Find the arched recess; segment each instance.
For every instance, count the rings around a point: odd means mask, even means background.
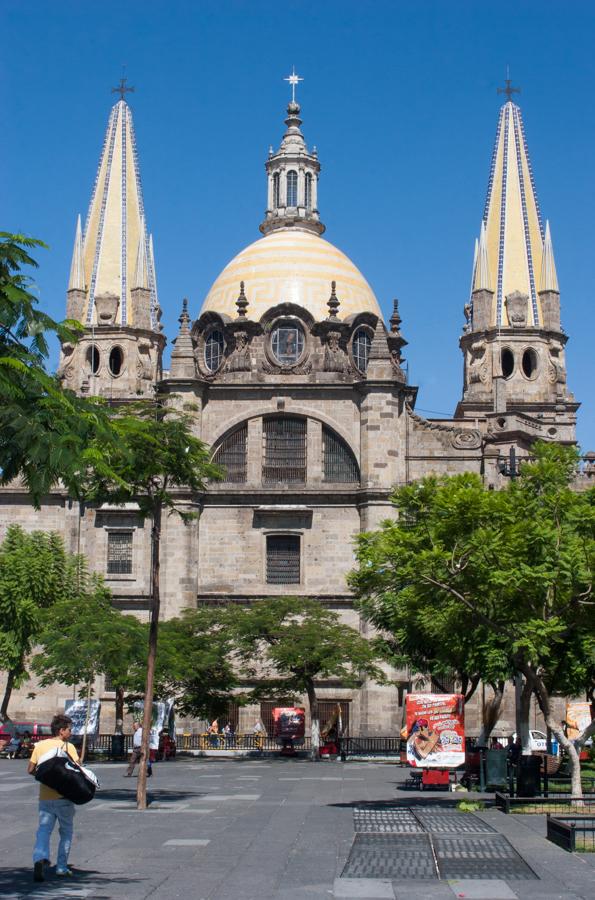
[[[220,443],[213,455],[212,461],[223,468],[225,472],[223,482],[232,483],[245,483],[247,479],[247,422],[244,423],[230,432]]]
[[[307,420],[303,417],[276,413],[278,414],[263,417],[263,442],[262,475],[263,484],[305,484],[307,479]]]
[[[323,424],[322,433],[322,465],[323,481],[329,483],[358,483],[361,479],[358,465],[354,455],[349,446],[339,435],[327,426]]]

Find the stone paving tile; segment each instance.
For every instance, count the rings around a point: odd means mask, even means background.
[[[455,880],[449,882],[449,886],[455,897],[467,900],[518,900],[519,896],[503,880],[472,880],[468,879],[459,881]]]

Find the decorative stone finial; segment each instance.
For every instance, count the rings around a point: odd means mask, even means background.
[[[240,293],[236,301],[236,306],[238,310],[238,318],[246,318],[246,312],[249,302],[246,297],[244,289],[245,285],[244,281],[240,281]]]
[[[329,309],[329,314],[328,318],[332,320],[336,320],[338,318],[337,314],[340,306],[340,302],[336,294],[336,282],[332,280],[331,285],[331,292],[327,305]]]
[[[389,321],[391,328],[391,332],[398,335],[400,332],[400,327],[402,320],[399,313],[399,308],[398,306],[399,302],[397,298],[394,298],[393,303],[393,312]]]
[[[191,321],[188,311],[188,298],[183,298],[182,312],[178,320],[180,324],[180,333],[185,333],[190,330],[189,326]]]

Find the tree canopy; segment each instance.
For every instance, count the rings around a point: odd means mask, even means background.
[[[399,519],[384,522],[378,530],[358,537],[358,569],[349,577],[365,616],[388,635],[396,650],[414,665],[445,664],[439,642],[444,639],[447,656],[451,648],[460,668],[475,670],[486,680],[499,679],[519,670],[532,686],[546,720],[564,745],[568,745],[560,721],[554,721],[550,701],[551,692],[580,694],[592,687],[595,652],[595,607],[592,594],[595,540],[594,489],[578,494],[571,486],[577,463],[576,449],[544,443],[534,445],[533,461],[523,464],[519,478],[500,491],[486,490],[479,477],[469,474],[423,480],[397,490],[392,497]]]

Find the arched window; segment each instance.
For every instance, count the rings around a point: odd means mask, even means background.
[[[273,206],[277,209],[280,205],[280,176],[277,171],[273,176]]]
[[[86,357],[87,367],[89,372],[94,375],[97,374],[100,367],[100,354],[98,349],[95,345],[91,345],[87,350]]]
[[[234,483],[245,483],[247,479],[247,424],[245,423],[230,434],[224,439],[214,454],[213,462],[225,469],[224,481]]]
[[[124,357],[122,349],[117,346],[110,351],[109,360],[109,369],[112,376],[116,377],[121,374],[124,362]]]
[[[205,342],[204,355],[205,365],[210,372],[215,372],[219,367],[223,358],[224,344],[224,337],[220,330],[214,330],[209,333]]]
[[[503,377],[507,379],[511,377],[514,371],[515,363],[513,352],[508,348],[504,348],[501,353],[501,364]]]
[[[533,348],[529,348],[524,351],[522,359],[522,366],[523,372],[527,378],[532,379],[536,376],[538,365],[538,359],[536,351]]]
[[[288,323],[276,326],[273,330],[271,337],[271,347],[274,357],[280,364],[289,366],[296,364],[302,355],[304,348],[304,334],[302,328],[298,325]]]
[[[307,452],[307,437],[306,420],[287,416],[276,416],[263,419],[263,484],[290,483],[306,483]]]
[[[298,203],[298,176],[296,170],[291,170],[287,172],[287,201],[286,205],[289,207],[297,207]]]
[[[322,426],[323,480],[327,482],[353,483],[359,481],[359,472],[356,460],[351,450],[342,438],[326,426]]]
[[[311,210],[312,202],[312,173],[306,173],[305,180],[305,206],[307,210]]]
[[[365,373],[368,366],[371,341],[371,337],[369,333],[366,329],[360,328],[356,332],[353,338],[352,345],[353,360],[357,368],[360,372]]]

